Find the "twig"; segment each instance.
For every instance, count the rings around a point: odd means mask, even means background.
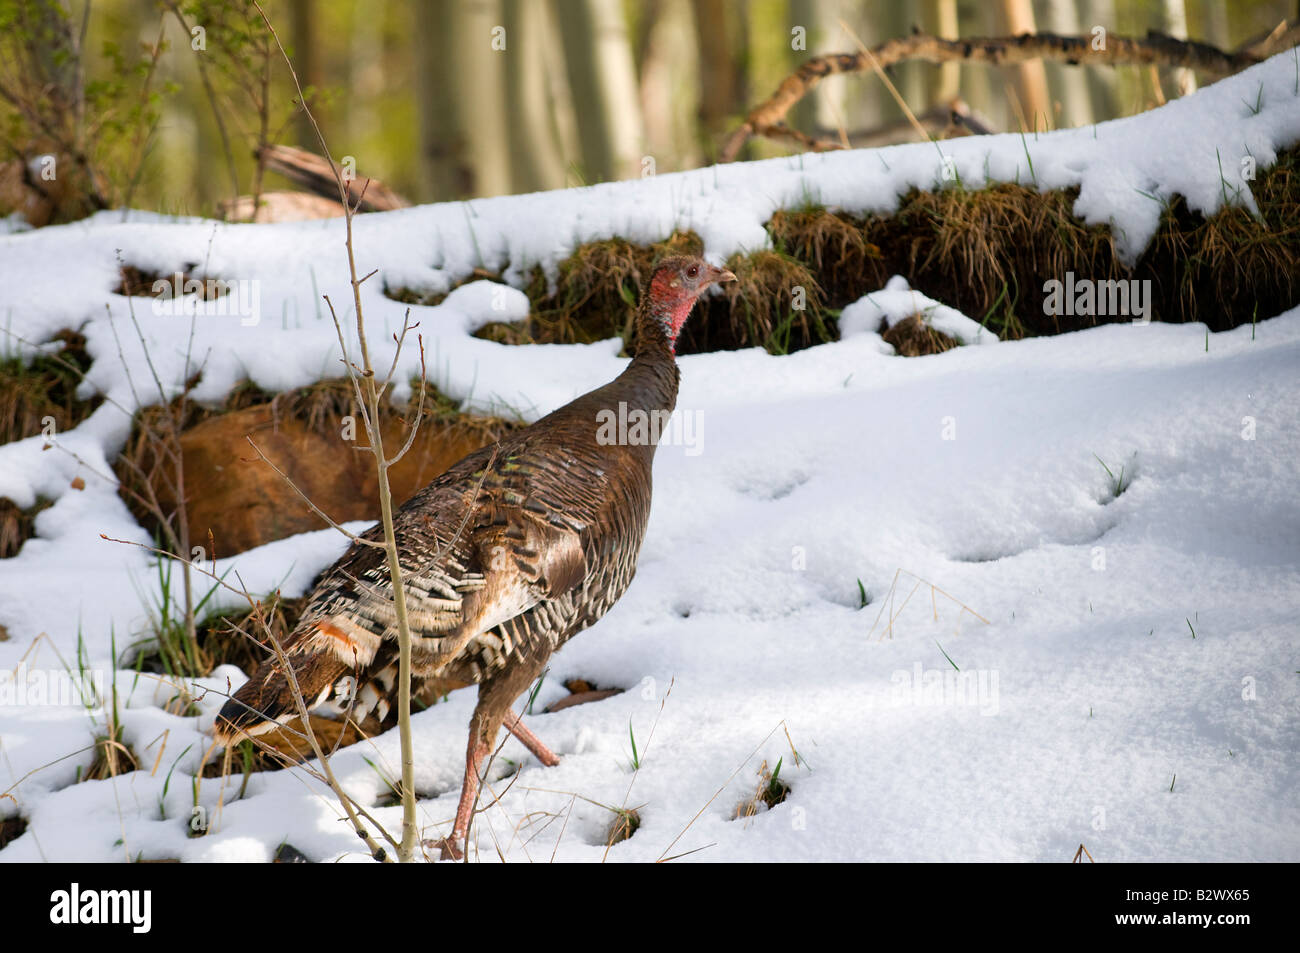
[[[292,666],[274,632],[266,625],[268,638],[289,684],[294,703],[305,730],[306,739],[317,759],[326,782],[334,793],[343,807],[357,835],[366,845],[375,861],[392,862],[387,853],[373,838],[355,813],[352,799],[343,789],[333,772],[328,757],[322,749],[310,725],[310,718],[303,695]]]
[[[773,95],[750,111],[742,124],[730,134],[721,152],[721,162],[733,161],[749,138],[756,136],[790,139],[818,151],[842,148],[838,143],[817,140],[791,129],[784,121],[791,108],[826,77],[842,73],[859,73],[909,60],[920,60],[933,63],[972,62],[994,65],[1008,65],[1039,59],[1061,61],[1071,65],[1167,65],[1198,70],[1215,79],[1239,72],[1300,39],[1300,21],[1293,21],[1252,47],[1229,53],[1207,44],[1183,40],[1153,32],[1142,39],[1109,35],[1102,50],[1093,49],[1093,36],[1062,36],[1048,33],[1028,34],[1012,37],[983,37],[952,40],[921,34],[888,40],[868,52],[831,54],[811,58],[781,83]]]
[[[879,611],[868,634],[868,638],[873,634],[886,608],[890,609],[889,620],[881,637],[882,641],[887,635],[892,638],[892,625],[899,617],[912,597],[922,585],[929,586],[932,593],[932,611],[937,622],[937,605],[934,598],[935,594],[941,595],[960,607],[963,613],[968,612],[988,626],[991,622],[955,597],[912,572],[899,567],[895,574],[888,593],[888,602],[883,600]],[[892,608],[893,600],[899,576],[904,573],[918,581],[895,613]]]

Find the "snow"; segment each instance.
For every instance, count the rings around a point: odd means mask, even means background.
[[[846,337],[865,331],[882,331],[914,315],[919,315],[926,325],[964,344],[971,345],[996,344],[999,339],[994,334],[957,311],[914,290],[903,276],[895,275],[886,284],[885,288],[874,294],[869,294],[843,309],[840,318],[841,337]]]
[[[843,311],[843,340],[780,357],[755,350],[683,356],[678,414],[691,416],[695,443],[660,447],[655,500],[637,579],[617,607],[553,658],[529,724],[563,759],[546,770],[511,738],[494,765],[493,791],[506,792],[508,760],[521,767],[513,787],[475,823],[478,859],[600,861],[614,806],[638,807],[642,826],[608,860],[1067,860],[1082,841],[1099,860],[1300,860],[1300,807],[1295,800],[1300,692],[1293,668],[1300,589],[1300,308],[1220,335],[1200,325],[1128,324],[910,359],[895,356],[878,331],[914,313],[968,345],[989,339],[976,323],[898,278]],[[239,781],[194,780],[216,709],[245,675],[229,666],[194,684],[199,715],[180,713],[168,680],[116,669],[114,656],[143,636],[160,587],[140,529],[103,476],[127,436],[126,410],[170,392],[200,364],[199,399],[219,399],[243,377],[276,391],[342,372],[324,293],[352,326],[339,222],[241,226],[117,211],[68,226],[0,235],[0,313],[23,354],[64,327],[81,327],[94,360],[87,385],[110,399],[72,432],[0,446],[0,493],[22,506],[52,498],[21,553],[0,566],[0,705],[0,816],[22,813],[29,830],[0,852],[0,860],[266,861],[286,841],[316,861],[365,860],[328,791],[300,770],[255,775],[239,800]],[[739,164],[578,190],[416,208],[358,218],[355,232],[363,299],[376,366],[387,367],[405,307],[383,296],[383,287],[443,291],[485,266],[518,286],[535,264],[549,274],[578,243],[608,236],[657,241],[677,227],[697,230],[712,261],[768,244],[762,225],[773,211],[813,200],[848,210],[889,212],[907,189],[944,186],[943,152],[966,189],[1001,180],[1080,189],[1075,211],[1087,221],[1113,223],[1123,254],[1135,258],[1155,231],[1160,201],[1178,193],[1206,214],[1227,198],[1253,208],[1243,157],[1263,168],[1300,139],[1300,68],[1290,52],[1143,116],[1033,137],[1002,136]],[[619,342],[510,348],[469,336],[482,323],[522,318],[528,303],[518,289],[480,280],[456,289],[439,307],[413,307],[435,384],[469,408],[509,410],[531,420],[617,374]],[[457,798],[472,691],[415,715],[416,775],[424,837],[447,834]],[[295,536],[219,562],[253,593],[301,594],[347,542],[329,531]],[[245,312],[184,317],[112,294],[120,265],[236,281]],[[396,731],[337,752],[333,770],[362,804],[375,805],[400,764]],[[80,783],[115,687],[123,737],[142,767],[115,779]],[[745,821],[731,816],[778,760],[791,797]],[[605,701],[540,715],[571,676],[627,690]],[[95,692],[60,706],[36,695],[85,668]],[[206,837],[188,837],[195,803],[213,824]],[[399,807],[368,808],[392,832],[400,829]],[[631,730],[642,765],[632,770]]]

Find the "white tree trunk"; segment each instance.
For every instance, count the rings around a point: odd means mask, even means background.
[[[1202,25],[1201,29],[1203,40],[1224,50],[1231,49],[1231,38],[1226,0],[1199,0],[1198,6]]]
[[[1053,101],[1055,126],[1069,128],[1083,126],[1093,122],[1093,112],[1086,71],[1091,68],[1050,62],[1046,67],[1048,85]],[[1079,19],[1077,4],[1071,0],[1040,0],[1040,22],[1042,30],[1065,35],[1080,35],[1084,33]]]
[[[1188,39],[1188,28],[1184,0],[1163,0],[1163,30],[1173,36],[1182,39]],[[1197,86],[1194,72],[1190,69],[1177,68],[1170,71],[1171,80],[1178,96],[1185,96],[1196,90]]]
[[[422,42],[415,44],[418,107],[420,124],[422,166],[427,199],[444,200],[467,196],[503,194],[511,190],[505,100],[506,58],[509,54],[509,36],[505,50],[493,49],[494,28],[504,27],[499,0],[447,0],[441,4],[415,3],[417,34]]]
[[[630,38],[620,0],[557,0],[556,7],[566,60],[570,88],[578,118],[578,132],[582,147],[584,171],[588,181],[614,180],[640,175],[644,138]]]
[[[920,24],[924,31],[938,37],[949,39],[959,39],[957,0],[922,0]],[[954,62],[929,66],[926,76],[926,98],[929,105],[949,101],[959,95],[961,86],[961,63]]]
[[[549,7],[531,0],[504,0],[504,14],[509,47],[504,55],[508,87],[507,104],[510,167],[513,192],[526,192],[560,188],[566,184],[566,168],[554,125],[550,121],[545,57],[548,53],[548,34],[546,20],[550,13]]]
[[[658,171],[697,167],[703,159],[696,139],[699,102],[699,52],[695,34],[693,13],[688,0],[659,0],[657,16],[647,27],[640,69],[640,97],[645,125],[647,152],[655,157]]]
[[[1042,61],[1038,60],[1003,68],[1007,81],[1006,93],[1012,104],[1012,111],[1016,118],[1016,127],[1028,131],[1040,130],[1051,126],[1051,106],[1047,91],[1046,69]],[[1000,0],[996,7],[1003,34],[1014,35],[1037,32],[1031,0]]]
[[[794,70],[812,56],[829,53],[855,52],[855,45],[842,29],[839,20],[849,15],[843,0],[790,0],[790,28],[802,27],[805,50],[791,50],[791,65]],[[803,98],[795,107],[793,123],[796,127],[822,138],[849,121],[848,89],[852,86],[880,86],[875,76],[850,77],[834,75],[822,81],[810,95]]]
[[[1094,122],[1107,120],[1117,117],[1121,112],[1118,89],[1118,78],[1115,68],[1099,67],[1088,67],[1086,73]],[[1079,0],[1079,16],[1082,33],[1091,37],[1095,28],[1100,27],[1106,30],[1108,35],[1116,31],[1117,22],[1114,0]]]

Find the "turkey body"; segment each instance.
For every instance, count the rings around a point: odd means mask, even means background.
[[[466,840],[484,760],[504,725],[546,766],[559,761],[509,708],[541,671],[554,651],[607,613],[633,579],[651,505],[651,471],[659,429],[675,408],[679,378],[674,353],[677,337],[701,291],[735,276],[692,256],[661,261],[645,287],[637,319],[637,354],[615,380],[574,400],[529,427],[462,459],[401,506],[393,520],[412,646],[412,677],[479,685],[479,698],[471,721],[461,798],[452,835],[443,841],[443,856],[459,856],[457,844]],[[388,718],[398,691],[399,653],[394,590],[385,549],[357,541],[317,581],[298,624],[281,645],[308,708],[325,706],[358,722],[373,711],[382,723]],[[219,711],[214,734],[223,743],[268,730],[298,714],[292,684],[277,657],[267,660]],[[375,526],[361,539],[382,544],[383,526]],[[612,421],[640,423],[619,431]]]
[[[604,615],[631,583],[649,515],[654,444],[601,443],[602,411],[624,403],[628,412],[674,409],[677,372],[634,363],[619,378],[555,411],[532,426],[465,457],[406,502],[393,516],[412,639],[413,676],[481,685],[507,671],[539,672],[555,649]],[[308,705],[330,705],[359,721],[372,711],[384,720],[396,682],[398,644],[392,585],[385,550],[354,542],[341,559],[323,574],[310,595],[298,625],[282,644]],[[297,714],[288,679],[273,658],[222,709],[218,730],[257,733]],[[382,525],[375,525],[361,538],[383,543]]]
[[[554,651],[606,613],[632,581],[650,513],[650,477],[659,431],[677,404],[676,339],[703,289],[737,277],[692,255],[660,261],[643,290],[637,314],[637,353],[623,373],[526,428],[464,458],[403,504],[392,519],[411,639],[411,678],[478,685],[454,827],[442,844],[442,857],[457,857],[468,835],[484,763],[502,726],[512,732],[545,765],[560,762],[510,709],[513,702],[539,674]],[[399,654],[394,588],[385,549],[356,541],[315,583],[300,621],[281,645],[295,679],[291,681],[278,658],[268,659],[222,707],[213,734],[226,745],[243,735],[258,735],[298,714],[294,680],[308,707],[326,707],[357,722],[372,712],[386,723],[398,692]],[[376,525],[360,538],[381,544],[384,530]]]

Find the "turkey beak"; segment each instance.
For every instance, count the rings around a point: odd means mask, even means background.
[[[717,284],[734,281],[738,280],[734,273],[726,269],[711,266],[711,272],[709,278],[708,284]]]

